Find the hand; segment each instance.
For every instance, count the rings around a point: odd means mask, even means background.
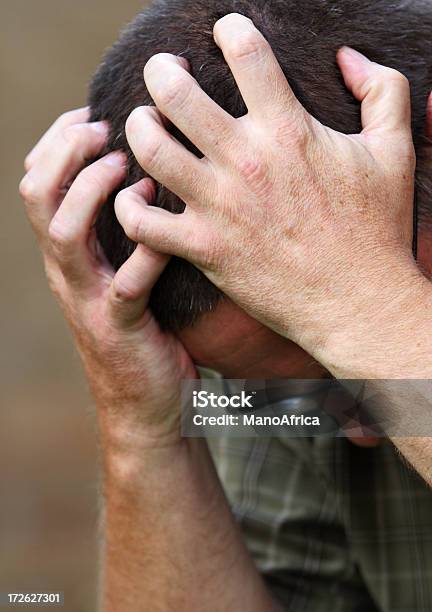
[[[415,155],[412,141],[409,84],[399,72],[374,64],[348,47],[338,53],[338,62],[347,86],[361,103],[363,133],[346,136],[323,126],[305,111],[293,94],[267,42],[248,19],[236,14],[226,16],[215,24],[214,36],[230,67],[248,109],[248,115],[235,120],[208,98],[177,58],[164,54],[153,57],[144,70],[146,85],[159,110],[141,107],[133,112],[127,122],[128,141],[139,162],[147,172],[186,202],[185,214],[174,215],[151,206],[152,201],[133,188],[118,195],[115,212],[129,237],[149,247],[189,259],[214,283],[259,320],[292,339],[320,360],[323,346],[356,320],[358,335],[374,312],[383,326],[396,286],[401,299],[407,299],[413,277],[418,275],[411,252]],[[162,115],[176,125],[205,156],[200,160],[168,135]]]
[[[99,209],[125,177],[125,160],[122,153],[112,153],[85,168],[86,160],[97,157],[106,143],[107,127],[102,123],[89,124],[87,108],[67,113],[58,119],[29,155],[25,163],[27,173],[20,185],[20,191],[26,203],[27,213],[39,241],[50,286],[57,298],[70,325],[98,407],[102,434],[117,440],[120,445],[137,441],[141,444],[162,444],[179,439],[179,390],[181,378],[196,377],[195,369],[182,345],[172,336],[162,333],[147,307],[150,291],[169,259],[141,245],[116,274],[107,263],[96,240],[93,225]],[[151,199],[154,187],[150,179],[141,184],[141,196]]]
[[[115,275],[101,256],[91,229],[98,210],[125,176],[124,159],[118,152],[103,158],[82,170],[86,160],[97,156],[107,140],[104,125],[87,123],[88,111],[81,110],[62,116],[26,160],[27,175],[21,185],[30,220],[39,239],[50,284],[66,315],[85,365],[97,404],[101,431],[104,469],[103,492],[104,505],[101,604],[104,610],[154,610],[156,584],[159,609],[210,609],[217,599],[220,610],[244,605],[250,611],[273,609],[271,599],[235,525],[204,440],[180,439],[178,422],[180,378],[196,377],[196,372],[182,345],[173,337],[162,334],[147,307],[149,293],[168,258],[141,246]],[[153,182],[144,180],[139,190],[140,197],[152,199]]]

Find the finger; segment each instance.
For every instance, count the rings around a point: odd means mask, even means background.
[[[169,256],[153,251],[140,243],[129,258],[118,271],[112,282],[109,298],[109,310],[112,321],[119,327],[128,327],[141,320],[147,308],[152,289],[169,261]]]
[[[199,159],[189,151],[166,131],[158,111],[152,107],[139,107],[133,111],[126,123],[126,131],[129,144],[140,165],[156,180],[164,185],[171,191],[188,204],[204,200],[213,179],[211,168],[207,163]]]
[[[115,211],[119,221],[129,238],[134,241],[145,245],[156,251],[172,255],[187,256],[193,260],[196,243],[194,228],[194,213],[188,209],[182,214],[174,214],[160,208],[149,205],[149,196],[148,187],[146,179],[120,192],[115,200]]]
[[[47,144],[38,156],[36,161],[30,170],[22,180],[20,186],[20,192],[27,205],[27,212],[30,220],[40,240],[44,243],[48,226],[57,209],[60,202],[63,198],[68,184],[86,164],[88,160],[97,156],[105,145],[107,137],[107,126],[100,122],[92,124],[76,124],[58,132],[49,145]]]
[[[158,108],[199,150],[205,156],[214,161],[223,160],[230,143],[241,135],[238,122],[214,102],[200,87],[197,82],[184,68],[177,57],[167,54],[159,54],[152,57],[145,66],[144,73],[145,82],[149,92]]]
[[[89,248],[89,236],[101,206],[105,203],[111,193],[126,176],[126,158],[124,154],[119,152],[114,152],[91,165],[80,173],[69,190],[62,204],[53,218],[49,226],[49,237],[54,255],[66,280],[80,286],[85,287],[94,282],[97,269],[96,263]]]
[[[278,116],[282,113],[291,113],[298,117],[306,114],[303,108],[294,95],[280,66],[269,44],[250,19],[236,13],[232,13],[219,20],[214,27],[214,37],[216,42],[221,49],[234,77],[250,115],[253,119],[265,121]]]
[[[432,93],[431,93],[428,99],[427,109],[426,122],[426,136],[430,139],[432,140]]]
[[[411,108],[409,83],[405,76],[393,69],[385,67],[370,61],[365,56],[350,48],[344,47],[338,51],[337,57],[339,66],[342,72],[347,87],[362,104],[361,109],[363,132],[369,132],[376,131],[392,133],[402,131],[411,134]]]
[[[77,123],[84,123],[88,121],[90,115],[90,111],[89,107],[85,107],[66,112],[60,116],[52,125],[28,154],[24,163],[25,170],[28,171],[36,161],[40,153],[46,149],[50,144],[55,136],[60,132],[68,127]]]

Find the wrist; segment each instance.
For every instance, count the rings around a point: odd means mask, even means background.
[[[432,286],[421,273],[410,257],[404,261],[398,260],[388,264],[383,273],[366,283],[359,283],[353,292],[354,298],[347,296],[343,304],[338,304],[338,311],[328,316],[324,313],[310,352],[321,363],[337,378],[404,378],[421,377],[418,373],[418,364],[424,347],[420,347],[417,342],[419,330],[429,325],[430,311],[432,300]]]
[[[105,448],[102,457],[102,485],[105,502],[105,507],[108,512],[118,512],[125,504],[131,513],[132,508],[139,508],[139,512],[147,516],[159,516],[158,522],[162,529],[173,514],[174,508],[178,510],[188,508],[185,514],[193,513],[196,503],[205,503],[208,510],[217,511],[221,504],[221,495],[217,477],[205,439],[180,438],[177,443],[161,446],[136,445],[125,448]]]
[[[180,426],[180,417],[178,411],[170,414],[170,418],[160,422],[144,420],[140,414],[123,406],[124,414],[111,414],[99,412],[98,417],[98,425],[100,446],[103,457],[124,458],[138,455],[143,456],[155,454],[161,452],[174,453],[182,447],[185,439],[181,437]]]
[[[144,393],[137,392],[135,397],[128,393],[123,393],[123,398],[117,389],[114,394],[105,388],[102,393],[92,387],[92,392],[95,402],[100,447],[103,454],[122,455],[150,452],[154,450],[166,448],[174,448],[181,443],[181,402],[179,394],[173,393],[169,398],[162,388],[159,399],[155,393],[152,397],[146,397]],[[134,384],[132,379],[129,386]]]

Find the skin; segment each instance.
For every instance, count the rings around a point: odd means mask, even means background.
[[[195,364],[216,370],[227,378],[320,378],[326,374],[325,369],[297,345],[277,334],[254,319],[229,299],[224,299],[214,311],[201,317],[193,327],[186,328],[179,333],[179,337]]]
[[[259,55],[253,50],[257,34],[237,32],[234,55],[231,43],[238,16],[216,23],[216,37],[231,66],[249,106],[250,118],[222,123],[220,109],[210,106],[206,121],[215,126],[223,152],[215,139],[215,131],[197,121],[192,140],[208,133],[200,148],[209,157],[199,161],[178,150],[176,142],[164,140],[163,165],[158,140],[167,138],[156,110],[141,109],[127,122],[130,142],[144,167],[150,167],[167,182],[177,181],[175,190],[194,212],[176,220],[146,205],[154,199],[154,184],[148,179],[119,196],[116,212],[129,233],[150,244],[139,248],[116,274],[108,265],[96,243],[92,225],[99,209],[125,176],[124,158],[118,152],[85,167],[104,147],[108,127],[102,124],[89,124],[87,108],[65,114],[49,130],[25,160],[26,174],[20,187],[29,218],[39,242],[50,286],[68,320],[95,399],[100,432],[104,486],[104,543],[101,561],[102,571],[101,609],[108,611],[151,610],[220,611],[246,609],[251,612],[276,609],[241,539],[203,441],[179,437],[179,385],[182,378],[196,377],[194,361],[210,364],[215,360],[230,375],[320,374],[322,367],[293,344],[263,326],[265,310],[245,299],[247,281],[235,286],[236,266],[227,265],[227,277],[223,282],[218,261],[229,262],[226,243],[206,251],[199,265],[219,284],[244,299],[263,321],[257,323],[229,300],[193,330],[186,330],[181,340],[161,332],[147,307],[150,290],[169,259],[161,252],[179,249],[170,232],[174,229],[192,245],[188,257],[198,253],[192,229],[185,230],[191,218],[207,225],[209,244],[215,245],[215,231],[227,231],[227,214],[243,247],[253,238],[265,259],[260,278],[270,277],[271,287],[253,287],[254,300],[262,289],[274,298],[276,312],[291,312],[289,321],[272,325],[308,346],[322,330],[329,335],[310,303],[317,301],[322,310],[322,285],[330,276],[313,260],[304,271],[301,252],[312,245],[299,243],[297,256],[293,256],[291,235],[297,238],[294,224],[279,236],[291,244],[289,256],[283,247],[281,263],[290,279],[290,294],[283,303],[270,269],[268,252],[257,233],[244,232],[239,218],[251,219],[273,200],[273,187],[262,167],[273,169],[279,200],[293,194],[293,186],[277,183],[280,161],[268,158],[265,167],[258,158],[251,129],[258,129],[261,142],[280,140],[279,152],[289,143],[283,162],[284,170],[296,154],[304,161],[307,180],[312,176],[306,161],[316,139],[327,152],[337,151],[351,162],[330,171],[329,180],[341,188],[334,199],[323,184],[324,203],[343,201],[347,189],[345,173],[351,178],[354,196],[345,209],[362,238],[346,260],[360,259],[362,267],[372,264],[360,246],[366,235],[370,247],[375,237],[365,203],[372,197],[383,203],[375,220],[385,244],[378,252],[384,262],[393,248],[406,260],[409,238],[407,201],[412,197],[413,154],[409,136],[409,106],[406,101],[407,86],[401,77],[345,51],[338,57],[346,80],[363,104],[364,121],[369,127],[366,139],[337,136],[307,118],[283,81],[273,60],[268,71],[269,50],[260,38]],[[156,58],[145,74],[163,111],[187,133],[180,94],[188,73],[174,57]],[[215,214],[194,176],[207,178],[211,193],[222,163],[238,149],[238,136],[249,134],[244,150],[248,152],[240,168],[224,165],[226,185],[238,193],[240,206],[248,198],[251,211],[230,211],[224,203]],[[320,212],[321,239],[326,245],[326,261],[334,229],[313,192],[307,195]],[[153,83],[161,67],[179,95],[163,96],[163,83]],[[348,265],[336,268],[335,288],[351,286]],[[400,262],[383,287],[390,286],[397,274],[399,290],[409,275]],[[208,102],[188,80],[190,109]],[[301,139],[294,125],[313,126],[313,138]],[[302,299],[306,322],[317,329],[308,333],[296,312]],[[338,324],[337,292],[329,296],[326,290],[324,304],[335,306]],[[301,171],[294,189],[301,196]],[[178,154],[178,173],[169,162]],[[255,89],[263,110],[252,102]],[[393,209],[385,204],[391,188]],[[195,338],[210,330],[201,345]],[[307,254],[319,253],[320,241]],[[354,181],[367,172],[370,180]],[[307,300],[301,276],[306,275]],[[262,105],[264,84],[268,103]],[[380,147],[386,152],[378,163]],[[280,107],[289,109],[289,120]],[[293,220],[304,222],[298,212]],[[161,176],[164,163],[168,174]],[[190,198],[191,183],[196,191]]]
[[[247,105],[248,115],[234,120],[210,99],[176,58],[163,53],[152,58],[144,68],[145,83],[158,108],[139,107],[130,115],[126,127],[129,144],[142,167],[187,203],[185,214],[176,215],[153,208],[140,191],[141,182],[119,194],[116,203],[116,214],[130,238],[194,262],[213,282],[258,319],[283,332],[314,355],[320,347],[330,342],[329,329],[339,330],[345,321],[340,301],[348,292],[358,292],[357,319],[369,298],[358,285],[358,272],[367,269],[379,272],[383,258],[395,265],[384,285],[392,285],[402,273],[401,283],[420,277],[411,255],[412,217],[413,177],[415,159],[410,127],[409,84],[401,74],[372,63],[352,50],[343,49],[337,56],[346,85],[362,103],[363,133],[346,136],[324,127],[307,114],[295,98],[267,42],[247,18],[230,14],[215,25],[215,36]],[[166,132],[161,113],[172,122],[206,155],[199,160]],[[365,184],[375,196],[375,208],[363,210]],[[272,296],[271,320],[262,304],[262,295]],[[285,324],[277,325],[276,312]],[[344,214],[336,214],[343,202]],[[359,262],[353,268],[353,257]],[[396,205],[389,209],[391,199]]]
[[[39,241],[50,286],[58,300],[71,327],[96,403],[100,434],[104,483],[104,537],[101,567],[103,578],[100,608],[105,611],[162,610],[240,609],[244,603],[251,612],[276,609],[245,547],[225,499],[204,440],[180,439],[178,406],[180,380],[197,376],[193,362],[178,339],[161,333],[147,306],[150,290],[168,259],[141,246],[116,275],[100,254],[91,228],[97,211],[124,175],[124,158],[120,155],[112,154],[85,168],[85,160],[96,155],[106,143],[107,127],[101,124],[89,124],[87,108],[65,114],[59,118],[27,157],[25,164],[27,173],[20,186],[31,222]]]
[[[154,249],[184,257],[200,268],[215,285],[255,318],[299,345],[338,378],[390,379],[395,378],[432,379],[430,352],[432,333],[432,285],[414,261],[411,251],[415,155],[411,136],[409,83],[401,73],[379,66],[351,49],[340,49],[337,59],[347,88],[361,103],[363,133],[345,136],[321,125],[303,109],[293,94],[267,42],[249,19],[232,13],[215,24],[214,37],[230,67],[248,109],[247,115],[236,120],[228,115],[203,92],[179,59],[164,53],[153,57],[144,68],[144,79],[157,108],[137,107],[126,123],[129,144],[143,169],[187,203],[185,214],[177,215],[155,209],[142,191],[140,182],[119,194],[115,212],[129,237]],[[431,483],[432,442],[394,441],[425,479]],[[205,156],[199,160],[168,134],[162,116],[174,123]],[[430,249],[427,230],[420,241],[420,256],[424,271],[430,270]],[[397,395],[386,387],[380,389],[390,413],[402,410]],[[425,418],[432,407],[426,406],[416,418]]]

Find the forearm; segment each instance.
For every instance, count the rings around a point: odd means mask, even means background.
[[[181,440],[178,445],[156,448],[106,450],[104,454],[104,526],[102,608],[105,612],[174,610],[192,612],[206,610],[230,612],[242,609],[260,612],[272,609],[271,599],[244,545],[225,498],[204,440]]]
[[[336,314],[329,305],[328,312],[322,312],[320,320],[315,322],[313,334],[306,342],[311,342],[305,347],[338,379],[432,379],[431,347],[432,343],[432,284],[413,264],[389,262],[383,269],[389,269],[373,282],[359,280],[358,284],[346,292],[345,302],[335,305]],[[350,294],[350,290],[355,296],[355,303]],[[352,310],[352,302],[357,310]]]
[[[173,335],[163,333],[148,307],[151,293],[168,261],[167,256],[140,245],[117,272],[108,266],[93,235],[94,222],[102,205],[119,187],[126,176],[126,158],[121,152],[115,152],[99,158],[107,144],[108,126],[100,123],[88,124],[88,109],[80,109],[59,118],[26,159],[27,173],[20,186],[30,219],[41,246],[50,285],[65,314],[84,364],[97,407],[100,427],[104,482],[104,530],[102,603],[104,611],[126,612],[183,610],[264,611],[271,608],[270,599],[237,530],[204,443],[179,441],[178,428],[180,381],[197,376],[195,367],[186,350]],[[150,202],[154,194],[152,180],[140,182],[142,193]],[[96,157],[97,161],[87,166],[85,161]]]
[[[331,334],[332,340],[319,349],[319,359],[334,376],[340,379],[368,379],[367,388],[377,410],[378,422],[391,424],[390,437],[397,448],[426,481],[432,486],[432,310],[432,283],[424,277],[413,274],[411,282],[404,282],[401,276],[401,285],[386,297],[386,290],[377,300],[383,300],[376,311],[373,306],[374,296],[370,299],[371,308],[365,309],[365,317],[359,316],[355,324],[345,331],[342,326],[338,334]]]

